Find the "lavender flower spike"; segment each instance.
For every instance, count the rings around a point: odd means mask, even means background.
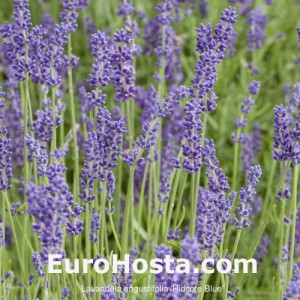
[[[265,39],[265,30],[267,22],[267,18],[265,15],[264,11],[261,9],[258,9],[250,11],[248,18],[248,23],[250,27],[248,33],[248,47],[250,51],[254,51],[256,49],[260,49]]]
[[[298,261],[294,266],[294,276],[288,284],[288,285],[286,289],[286,293],[283,298],[283,300],[294,299],[299,299],[300,297],[300,261]]]
[[[249,226],[248,221],[248,219],[252,211],[251,204],[253,203],[254,197],[256,194],[256,187],[259,182],[259,179],[262,174],[261,166],[257,165],[256,166],[250,167],[247,177],[248,181],[248,186],[247,184],[246,188],[241,188],[240,193],[240,204],[238,208],[236,210],[239,215],[240,215],[241,219],[239,221],[235,216],[234,221],[234,222],[237,228],[240,230]]]
[[[11,160],[12,156],[11,147],[11,143],[7,136],[8,132],[7,128],[3,125],[3,120],[5,112],[5,106],[4,93],[1,86],[0,87],[0,190],[7,190],[11,189],[10,178],[11,180],[12,174],[12,167]]]

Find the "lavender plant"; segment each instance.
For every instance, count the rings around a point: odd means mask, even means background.
[[[13,0],[0,2],[0,294],[1,299],[248,299],[299,299],[299,232],[300,90],[298,62],[300,31],[297,27],[299,4],[297,0],[275,1],[229,0],[230,6],[221,1],[187,0],[130,1],[78,0],[44,1]],[[235,259],[258,259],[258,274],[236,274]],[[130,266],[121,265],[114,267],[115,254],[122,260],[128,260]],[[151,260],[156,260],[159,272],[151,272]],[[53,272],[51,261],[53,254],[57,272]],[[182,264],[186,259],[191,263],[187,267]],[[85,259],[89,260],[85,265],[78,264]]]

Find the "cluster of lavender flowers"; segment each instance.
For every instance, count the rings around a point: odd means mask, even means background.
[[[248,39],[248,47],[250,51],[254,51],[256,49],[260,49],[265,39],[265,30],[267,22],[267,19],[265,14],[263,10],[259,8],[260,9],[251,10],[248,15],[248,19],[247,23],[249,24]]]
[[[201,166],[201,160],[204,152],[200,150],[203,145],[203,137],[200,133],[203,129],[203,125],[200,119],[201,115],[205,113],[212,112],[216,109],[216,101],[218,97],[214,93],[213,88],[217,78],[217,73],[216,66],[224,59],[228,45],[229,38],[233,31],[233,25],[236,21],[237,17],[234,7],[229,7],[221,14],[220,22],[216,25],[214,31],[214,36],[210,25],[201,25],[197,30],[197,39],[196,50],[199,55],[199,59],[195,66],[195,75],[192,81],[193,87],[190,91],[191,100],[186,104],[185,109],[186,115],[184,119],[184,138],[182,144],[182,152],[184,157],[183,166],[188,173],[194,173],[198,172]]]
[[[259,182],[259,178],[261,177],[262,173],[261,169],[259,165],[255,166],[251,166],[249,170],[247,176],[248,183],[246,187],[245,188],[241,188],[239,196],[240,196],[240,203],[239,207],[237,207],[236,211],[239,215],[240,217],[239,221],[235,216],[234,221],[234,222],[236,226],[240,231],[242,228],[246,228],[249,226],[248,221],[250,215],[252,211],[252,210],[251,206],[254,200],[254,196],[256,195],[256,187]]]
[[[252,107],[254,104],[254,98],[259,92],[260,82],[255,80],[249,84],[248,88],[249,96],[244,98],[240,108],[241,112],[240,117],[235,119],[235,126],[237,129],[237,133],[232,133],[232,138],[234,143],[238,143],[242,145],[242,153],[241,157],[243,164],[243,170],[244,172],[248,171],[250,167],[254,165],[254,160],[255,156],[259,153],[261,146],[261,136],[260,127],[259,123],[255,123],[253,127],[253,133],[246,133],[242,132],[246,127],[248,122],[247,117],[251,111]]]
[[[273,145],[274,149],[273,154],[273,158],[278,161],[286,162],[287,161],[291,161],[295,164],[299,164],[300,160],[299,159],[300,150],[299,139],[300,126],[299,99],[299,83],[294,86],[293,92],[287,106],[281,105],[275,106],[274,111],[274,141]]]
[[[200,262],[200,258],[199,245],[195,238],[190,238],[188,237],[181,241],[181,247],[180,258],[188,259],[191,263],[191,273],[177,274],[175,270],[173,274],[169,274],[162,272],[156,275],[156,285],[161,291],[156,292],[156,299],[164,300],[167,293],[163,292],[164,288],[168,288],[168,297],[181,298],[194,300],[197,296],[197,292],[185,292],[183,288],[182,291],[171,290],[173,285],[178,285],[182,287],[191,288],[197,286],[199,278],[198,274],[194,274],[192,271],[195,265]],[[164,259],[168,255],[175,261],[175,258],[172,253],[172,248],[168,246],[163,245],[155,247],[155,254],[157,258]],[[170,267],[172,270],[176,269],[176,261]],[[165,268],[164,262],[161,267]]]
[[[300,280],[300,263],[298,262],[297,262],[294,267],[294,275],[290,282],[288,284],[286,292],[283,298],[285,300],[292,299],[296,299],[300,297],[300,288],[299,290],[300,284],[299,286]]]
[[[49,185],[47,186],[42,185],[38,186],[32,183],[29,184],[26,194],[27,195],[28,213],[34,216],[36,221],[32,226],[32,228],[39,236],[40,243],[43,248],[42,252],[40,253],[41,261],[47,263],[49,254],[62,254],[65,258],[65,251],[60,248],[62,245],[64,232],[63,231],[63,227],[67,222],[70,213],[68,208],[73,204],[73,196],[68,190],[68,186],[65,181],[63,175],[66,169],[63,165],[57,163],[48,166],[45,172]],[[37,257],[35,254],[34,259],[36,265],[37,263]]]
[[[4,93],[1,86],[0,87],[0,158],[1,156],[0,165],[0,190],[2,191],[11,189],[11,185],[10,180],[12,176],[12,162],[11,164],[12,157],[11,146],[12,148],[11,142],[7,135],[8,135],[8,131],[4,124],[5,104]]]

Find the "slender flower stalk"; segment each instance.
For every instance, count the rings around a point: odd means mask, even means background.
[[[244,98],[243,102],[241,106],[241,116],[235,120],[235,125],[237,128],[237,132],[233,134],[232,139],[233,137],[234,147],[234,158],[233,171],[232,180],[233,190],[235,190],[237,186],[238,178],[237,180],[239,161],[239,144],[244,142],[245,139],[243,139],[242,130],[246,127],[247,123],[247,121],[246,116],[249,114],[254,103],[253,97],[259,93],[260,83],[261,82],[255,81],[251,82],[248,87],[249,96],[245,98]]]
[[[290,244],[289,263],[287,281],[288,282],[291,280],[293,273],[294,260],[295,248],[296,225],[297,211],[297,196],[299,172],[299,168],[298,165],[294,165],[293,176],[293,186],[291,202],[291,210],[293,215],[292,219],[291,228],[291,240]]]

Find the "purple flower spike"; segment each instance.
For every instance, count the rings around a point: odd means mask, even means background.
[[[128,2],[125,4],[121,4],[119,7],[118,11],[118,15],[126,18],[126,17],[131,15],[133,14],[135,10],[133,4],[134,3]]]
[[[252,211],[252,210],[251,206],[254,200],[254,196],[256,195],[256,187],[262,174],[261,167],[258,165],[250,167],[247,177],[248,181],[248,185],[244,188],[241,188],[240,193],[240,204],[238,208],[236,210],[239,215],[241,217],[239,221],[235,216],[234,221],[234,222],[237,228],[240,230],[249,226],[248,221],[250,215]]]
[[[300,262],[297,262],[294,266],[294,275],[290,282],[289,282],[286,290],[286,294],[284,295],[283,300],[294,299],[296,299],[300,297]]]
[[[61,295],[62,293],[61,300],[65,300],[69,298],[70,292],[70,288],[66,287],[65,286],[62,290]]]
[[[267,22],[267,18],[263,10],[261,9],[258,9],[250,11],[248,18],[248,23],[250,27],[249,31],[248,32],[248,47],[250,51],[254,51],[256,49],[260,49],[265,39],[265,30]]]
[[[100,220],[101,216],[98,214],[94,212],[92,214],[91,223],[91,227],[90,240],[93,244],[94,243],[98,242],[99,238],[98,237],[98,233],[100,229]]]
[[[49,184],[48,186],[41,185],[40,187],[30,182],[26,190],[28,213],[29,214],[35,217],[35,223],[32,224],[33,231],[37,233],[39,237],[39,240],[43,249],[39,254],[42,262],[47,263],[49,254],[61,254],[64,258],[65,252],[60,247],[63,240],[63,225],[66,224],[67,220],[70,216],[69,208],[73,202],[73,196],[68,190],[68,186],[65,180],[64,175],[66,168],[60,164],[52,164],[47,167],[45,174],[47,177]],[[35,254],[35,261],[37,257]]]
[[[5,112],[5,101],[4,97],[5,93],[3,91],[1,85],[0,88],[0,191],[12,189],[11,188],[10,180],[12,176],[12,162],[11,164],[12,157],[12,153],[11,149],[12,147],[10,139],[8,139],[7,134],[8,136],[8,131],[7,129],[3,124]]]
[[[40,255],[38,252],[33,252],[32,255],[32,261],[34,265],[35,269],[40,277],[44,277],[45,275],[43,266]]]
[[[233,31],[233,25],[236,21],[237,17],[235,8],[231,7],[226,8],[221,15],[220,22],[215,27],[213,36],[211,25],[201,25],[197,30],[197,40],[196,49],[199,54],[199,59],[195,67],[195,76],[192,81],[193,86],[197,91],[198,98],[203,98],[207,94],[213,91],[213,87],[217,79],[216,68],[217,64],[219,64],[225,56],[226,52],[225,52],[228,47],[228,42]]]
[[[122,141],[122,135],[126,133],[125,121],[122,119],[114,121],[110,113],[106,107],[98,107],[97,126],[97,132],[88,132],[88,139],[84,142],[85,158],[84,167],[82,171],[82,177],[80,180],[80,184],[82,192],[79,196],[85,202],[92,202],[95,198],[93,190],[96,179],[107,183],[106,187],[107,191],[107,199],[110,200],[115,188],[115,179],[112,171],[117,165],[118,158],[121,151],[120,145]]]
[[[295,118],[293,109],[297,108],[297,100],[296,102],[293,94],[288,107],[284,107],[283,105],[275,106],[274,111],[274,135],[273,139],[274,141],[273,145],[274,149],[273,152],[273,158],[278,161],[286,161],[291,160],[295,164],[300,164],[300,148],[299,144],[300,138],[300,113],[298,113]]]
[[[249,84],[248,88],[249,94],[254,96],[258,94],[259,92],[260,86],[260,82],[255,80],[253,82]]]
[[[31,25],[31,20],[29,6],[29,1],[27,0],[14,0],[13,3],[14,11],[13,15],[13,19],[15,23],[19,28],[20,30],[24,30],[27,32],[30,28],[32,24]]]
[[[64,9],[62,13],[60,13],[60,17],[62,21],[66,26],[68,34],[69,33],[73,32],[76,30],[77,26],[77,22],[78,12],[76,11],[79,7],[79,1],[77,0],[61,0],[61,2],[63,9]]]
[[[92,35],[90,45],[91,43],[91,48],[92,54],[95,58],[95,62],[93,63],[92,72],[88,81],[89,85],[95,88],[102,86],[107,86],[111,80],[111,74],[110,74],[112,67],[111,63],[112,47],[112,42],[108,35],[104,32],[98,31]]]
[[[208,5],[207,0],[199,0],[199,9],[200,15],[203,19],[204,18],[207,16],[208,12]]]
[[[52,112],[52,108],[44,110],[39,110],[36,112],[37,120],[34,121],[32,125],[32,129],[35,133],[36,138],[41,141],[48,142],[52,140],[53,135],[53,131],[54,129],[62,124],[62,120],[60,116],[56,113],[55,119],[55,123],[53,123]]]

